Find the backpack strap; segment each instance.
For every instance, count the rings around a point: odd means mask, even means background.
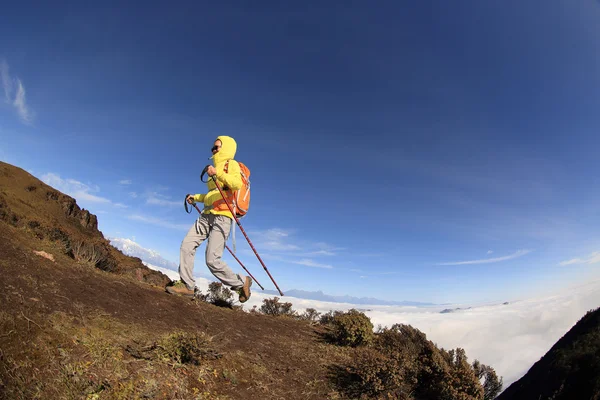
[[[228,165],[230,160],[227,160],[224,166],[223,171],[226,173],[228,173]],[[228,185],[223,185],[222,189],[225,191],[231,190],[226,186]]]

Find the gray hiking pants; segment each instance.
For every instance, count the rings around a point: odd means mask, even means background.
[[[186,285],[188,289],[193,290],[195,286],[195,281],[193,277],[194,262],[196,250],[203,241],[207,240],[205,256],[206,265],[214,276],[220,280],[223,284],[233,289],[237,289],[242,287],[245,281],[245,277],[238,274],[234,274],[230,268],[222,259],[222,255],[231,229],[232,219],[222,215],[206,214],[202,214],[188,232],[182,242],[180,249],[180,256],[179,273],[182,280]]]

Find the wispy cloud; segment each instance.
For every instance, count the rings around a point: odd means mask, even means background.
[[[302,238],[295,237],[295,231],[278,228],[271,228],[266,230],[258,230],[249,232],[253,242],[258,250],[267,257],[273,260],[285,263],[305,266],[313,268],[330,269],[336,268],[328,261],[321,260],[318,258],[336,256],[340,250],[346,249],[323,242],[315,242]]]
[[[2,84],[4,92],[5,100],[7,103],[11,102],[13,82],[9,74],[9,67],[5,60],[1,60],[0,63],[0,79],[2,80]]]
[[[295,231],[278,228],[270,228],[270,229],[258,231],[251,231],[250,233],[256,243],[267,252],[283,254],[287,256],[301,257],[306,258],[313,257],[328,256],[328,257],[337,255],[339,251],[345,250],[344,248],[335,246],[324,242],[311,242],[310,240],[300,239],[294,236]]]
[[[333,269],[334,267],[328,264],[324,264],[313,261],[315,260],[307,259],[301,259],[303,260],[296,261],[292,261],[293,264],[301,265],[311,267],[329,269]]]
[[[385,276],[396,275],[411,276],[415,275],[412,273],[408,273],[405,271],[392,271],[376,272],[366,271],[356,268],[348,268],[347,271],[360,274],[359,277],[361,279],[376,277],[378,279],[382,279],[378,277]]]
[[[21,80],[16,77],[14,78],[10,76],[9,67],[8,63],[3,59],[0,63],[0,78],[2,81],[2,86],[4,93],[5,103],[13,107],[16,111],[19,117],[24,124],[30,125],[33,121],[34,116],[26,101],[26,90]]]
[[[448,266],[459,265],[483,264],[500,262],[518,258],[523,256],[531,252],[532,250],[523,249],[525,250],[519,250],[512,254],[506,256],[493,258],[464,261],[452,262],[437,263],[436,265]]]
[[[319,250],[313,252],[313,254],[318,255],[325,255],[332,256],[337,255],[338,252],[341,251],[345,250],[345,248],[339,247],[334,246],[324,242],[318,242],[313,245]]]
[[[178,230],[184,230],[186,231],[190,229],[190,224],[175,224],[171,222],[163,220],[162,219],[150,216],[146,216],[137,214],[135,214],[126,217],[131,220],[138,221],[154,225],[166,228]]]
[[[178,207],[183,205],[183,201],[179,202],[180,201],[173,201],[158,197],[150,197],[146,199],[146,204],[153,205],[165,206],[170,207]]]
[[[28,107],[26,103],[26,94],[25,89],[20,79],[16,79],[17,89],[16,95],[13,104],[17,111],[20,118],[25,124],[30,125],[33,121],[33,117],[32,113]]]
[[[559,265],[563,266],[579,264],[593,264],[600,263],[600,252],[593,252],[589,257],[585,258],[575,258],[573,259],[560,262]]]
[[[57,174],[53,173],[47,173],[41,176],[41,180],[45,183],[66,194],[74,198],[79,202],[84,202],[107,205],[123,209],[130,207],[120,202],[114,202],[107,198],[99,195],[100,189],[97,185],[86,184],[74,179],[68,178],[63,178]],[[95,210],[96,214],[101,212],[99,210]]]
[[[493,253],[493,251],[492,250],[488,250],[487,253],[489,255]]]
[[[307,255],[322,256],[333,256],[337,255],[337,253],[329,250],[319,250],[307,253],[306,253]]]
[[[130,185],[132,184],[132,180],[128,179],[124,179],[119,181],[119,184],[124,185]]]
[[[174,201],[168,196],[161,194],[157,192],[148,192],[143,195],[146,199],[146,204],[150,205],[154,205],[166,207],[179,207],[183,205],[183,201]]]
[[[133,198],[137,198],[138,196],[139,195],[135,192],[131,192],[130,191],[129,196]]]
[[[251,234],[259,247],[265,251],[272,252],[284,252],[295,251],[301,248],[297,245],[289,242],[289,237],[292,232],[277,228],[273,228],[263,231],[252,231]]]
[[[73,179],[62,179],[59,175],[52,173],[47,173],[41,176],[41,180],[45,183],[73,197],[77,200],[87,201],[89,202],[105,204],[109,204],[112,202],[108,199],[92,193],[100,192],[98,186],[91,186]]]

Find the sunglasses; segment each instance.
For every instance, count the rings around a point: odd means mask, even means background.
[[[218,146],[216,145],[212,147],[211,152],[217,151],[219,150],[221,146]]]

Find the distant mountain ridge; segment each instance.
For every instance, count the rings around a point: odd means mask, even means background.
[[[144,248],[132,240],[124,238],[108,238],[111,245],[120,250],[125,254],[133,257],[137,257],[150,264],[171,270],[177,271],[179,269],[177,264],[162,257],[158,252]]]
[[[432,303],[409,301],[390,301],[367,297],[355,297],[346,295],[340,296],[327,295],[321,291],[308,291],[295,289],[291,289],[283,292],[287,296],[311,300],[315,300],[329,302],[368,305],[384,305],[407,306],[432,306],[437,304]],[[278,291],[270,290],[264,290],[263,293],[274,295],[279,295]]]

